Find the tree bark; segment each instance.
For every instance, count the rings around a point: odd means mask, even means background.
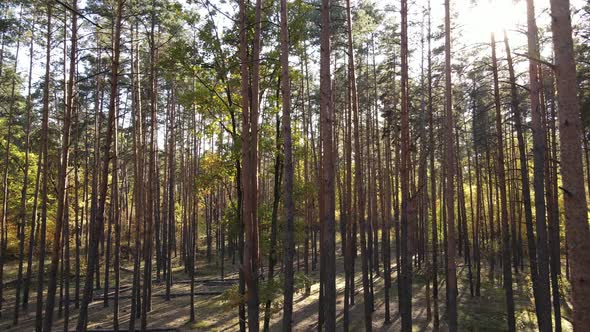
[[[432,277],[433,317],[433,330],[438,332],[439,326],[438,289],[438,247],[437,206],[436,183],[435,154],[435,142],[436,140],[434,132],[434,113],[432,93],[432,60],[431,41],[432,37],[431,32],[431,9],[429,0],[428,3],[428,35],[427,39],[428,49],[428,69],[427,73],[428,79],[428,103],[429,125],[429,138],[430,152],[429,150],[430,182],[431,215],[432,223],[432,262],[431,273]]]
[[[333,148],[333,131],[334,113],[332,100],[330,66],[331,41],[330,12],[331,5],[329,0],[322,0],[321,7],[320,56],[320,139],[322,145],[321,164],[321,184],[320,203],[322,236],[320,240],[322,255],[321,266],[323,270],[323,290],[324,294],[321,309],[324,315],[325,330],[331,332],[336,330],[336,309],[335,258],[335,189],[334,184],[335,166]]]
[[[518,100],[516,81],[510,47],[506,32],[504,32],[504,41],[507,57],[510,84],[511,98],[511,106],[515,123],[519,153],[521,180],[521,187],[525,217],[531,279],[533,286],[533,294],[535,301],[535,307],[539,331],[547,331],[547,319],[545,309],[545,299],[541,293],[539,283],[537,257],[537,248],[533,226],[532,207],[530,191],[530,186],[528,170],[525,143],[520,106]]]
[[[494,34],[492,32],[491,37],[492,59],[492,64],[494,83],[495,122],[496,124],[497,152],[496,159],[497,157],[496,171],[498,176],[501,205],[502,238],[503,246],[502,256],[503,260],[503,278],[506,298],[508,331],[516,331],[514,308],[514,298],[512,286],[511,256],[510,239],[508,220],[508,215],[506,182],[506,178],[504,166],[504,147],[502,125],[502,120],[498,79],[498,69],[496,57],[496,43]]]
[[[41,154],[43,159],[41,193],[41,223],[39,247],[39,257],[37,285],[36,321],[35,326],[36,332],[41,332],[43,324],[42,315],[43,306],[44,270],[45,257],[46,235],[48,195],[49,168],[48,145],[49,102],[49,94],[51,55],[52,27],[52,7],[48,0],[47,5],[47,25],[46,48],[46,54],[45,73],[43,95],[43,105],[42,128],[41,132],[42,140],[42,149]]]
[[[531,115],[532,121],[531,125],[533,133],[533,165],[534,169],[533,178],[536,230],[536,247],[538,268],[537,275],[538,283],[539,305],[537,315],[539,327],[539,331],[547,331],[551,330],[551,309],[549,279],[549,260],[547,242],[547,237],[543,163],[545,156],[545,135],[542,125],[540,101],[540,96],[541,82],[539,76],[539,66],[533,59],[539,59],[538,33],[535,18],[535,12],[533,0],[527,0],[527,33],[529,61],[529,78],[530,84],[529,93],[531,104]]]
[[[412,331],[412,245],[409,221],[410,199],[410,175],[409,171],[410,163],[410,140],[409,125],[408,64],[408,5],[407,0],[402,0],[401,3],[401,142],[401,165],[400,170],[402,202],[401,203],[400,239],[401,271],[401,291],[400,298],[401,330],[407,332]]]
[[[92,299],[93,289],[92,285],[95,269],[99,259],[99,252],[98,247],[100,235],[103,231],[104,225],[104,214],[108,185],[108,180],[111,145],[112,145],[114,128],[116,124],[115,120],[117,104],[119,64],[123,10],[124,0],[118,0],[116,9],[115,30],[113,38],[113,57],[111,65],[111,97],[109,103],[109,111],[106,138],[103,161],[102,176],[103,180],[101,184],[100,193],[101,193],[97,212],[94,221],[89,252],[85,284],[84,293],[82,304],[78,318],[77,327],[77,331],[85,330],[88,322],[88,307]]]
[[[30,148],[31,122],[32,124],[31,114],[32,108],[31,93],[32,77],[33,61],[34,41],[33,36],[35,29],[35,21],[31,28],[31,34],[29,52],[29,65],[28,84],[26,104],[26,118],[25,141],[25,163],[23,173],[23,184],[21,192],[21,196],[19,216],[20,220],[18,238],[19,236],[19,261],[15,294],[15,300],[13,325],[17,325],[19,316],[20,303],[21,287],[23,283],[23,266],[24,257],[25,235],[25,229],[27,218],[27,194],[30,159],[29,161]],[[27,279],[24,282],[28,284],[31,281]],[[32,248],[29,248],[30,254],[32,254]],[[27,278],[31,278],[29,274]]]
[[[552,27],[555,59],[558,97],[558,112],[561,152],[562,182],[564,194],[564,200],[568,256],[571,261],[571,276],[574,331],[582,331],[590,328],[590,286],[587,281],[590,270],[590,232],[588,224],[587,209],[585,190],[583,180],[583,170],[581,144],[582,125],[581,121],[576,78],[569,0],[559,1],[551,0]]]
[[[291,82],[289,72],[289,41],[287,0],[280,0],[280,7],[281,57],[281,66],[282,72],[281,79],[283,122],[284,158],[284,187],[285,231],[284,245],[285,249],[284,266],[284,290],[283,331],[288,332],[292,330],[293,288],[293,262],[294,240],[294,201],[293,194],[294,170],[292,148],[291,121],[291,95],[290,86]]]
[[[453,131],[454,127],[453,122],[452,94],[451,81],[451,45],[450,0],[445,0],[445,119],[444,124],[445,157],[446,171],[445,196],[447,227],[447,284],[448,320],[449,330],[453,332],[457,330],[457,285],[455,255],[455,225],[454,202],[455,198],[454,185],[454,156]]]

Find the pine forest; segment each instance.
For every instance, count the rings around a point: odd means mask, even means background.
[[[491,331],[590,332],[590,0],[2,0],[0,12],[0,331],[149,331],[154,332],[191,331]]]

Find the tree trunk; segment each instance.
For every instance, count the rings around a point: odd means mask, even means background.
[[[518,144],[521,176],[521,188],[523,200],[529,257],[530,273],[533,286],[533,291],[538,327],[540,331],[548,331],[548,318],[546,315],[546,299],[541,292],[540,283],[538,275],[537,254],[537,248],[533,226],[532,208],[528,170],[525,144],[520,106],[518,103],[518,99],[516,82],[511,53],[509,43],[506,32],[504,32],[504,41],[507,57],[509,73],[511,96],[511,106],[514,118]]]
[[[156,45],[156,40],[155,23],[156,25],[155,1],[153,0],[150,16],[150,22],[151,24],[149,34],[150,43],[149,58],[149,73],[150,121],[149,144],[147,151],[149,157],[147,174],[148,180],[147,195],[146,200],[147,204],[146,215],[144,221],[144,233],[143,254],[144,264],[141,306],[140,326],[143,331],[147,328],[147,315],[151,308],[152,259],[152,249],[154,234],[154,225],[157,221],[159,212],[157,208],[157,196],[159,185],[159,178],[157,175],[157,155],[158,151],[157,140],[158,127],[157,118],[157,111],[158,107],[157,102],[158,84],[156,64],[158,48]]]
[[[115,124],[117,103],[119,63],[123,9],[124,1],[118,0],[117,4],[115,24],[115,31],[113,39],[113,58],[111,66],[111,97],[109,103],[109,111],[106,140],[105,144],[102,173],[102,180],[100,191],[100,199],[96,215],[93,226],[92,237],[90,245],[85,284],[84,295],[78,318],[77,327],[78,331],[84,330],[88,322],[88,307],[92,299],[93,291],[92,285],[95,266],[97,265],[99,258],[98,246],[101,234],[104,228],[104,214],[108,185],[108,179],[111,146]]]
[[[581,144],[582,125],[581,121],[576,78],[569,0],[561,1],[551,0],[552,27],[557,80],[559,129],[561,142],[561,165],[563,186],[568,256],[571,261],[571,276],[574,331],[582,331],[590,328],[590,286],[586,280],[590,272],[590,232],[588,224],[587,209],[585,190],[583,180],[583,170]]]
[[[20,303],[21,287],[23,283],[23,266],[24,257],[25,235],[25,229],[27,217],[27,194],[30,159],[29,161],[30,145],[31,123],[32,123],[31,114],[32,108],[31,93],[32,77],[33,61],[34,41],[33,36],[35,29],[35,23],[31,28],[31,33],[29,53],[29,58],[28,91],[26,102],[26,118],[25,141],[25,161],[23,173],[23,184],[21,192],[21,196],[19,216],[20,220],[18,235],[19,241],[19,261],[15,294],[15,299],[13,325],[17,325],[19,316]],[[27,279],[24,282],[28,284],[31,281]],[[32,253],[32,248],[29,248],[31,255]],[[27,278],[31,278],[29,274]]]
[[[401,330],[407,332],[412,331],[412,245],[409,221],[410,198],[410,175],[409,171],[410,163],[410,144],[409,121],[408,68],[408,5],[407,0],[402,0],[401,5],[401,116],[401,166],[400,170],[402,201],[401,202],[401,218],[400,222],[401,228],[400,238],[397,239],[400,243],[401,267],[401,291],[400,298]]]
[[[334,185],[335,167],[333,148],[333,131],[334,113],[332,100],[330,66],[331,43],[330,12],[331,5],[329,0],[322,0],[321,7],[320,57],[320,140],[322,145],[321,164],[321,190],[320,197],[321,225],[323,236],[320,240],[322,255],[321,266],[323,270],[323,289],[324,295],[321,308],[324,314],[325,331],[336,331],[336,318],[335,247],[335,189]]]
[[[41,223],[39,247],[37,289],[36,318],[35,328],[37,332],[42,332],[43,317],[42,313],[43,307],[44,272],[46,237],[47,214],[48,196],[49,167],[48,146],[48,142],[49,102],[49,94],[51,55],[52,27],[52,7],[50,3],[47,3],[47,25],[46,48],[46,54],[45,73],[43,95],[43,109],[41,139],[42,149],[41,154],[43,160],[41,194]]]
[[[118,141],[118,123],[119,111],[117,106],[116,109],[116,117],[114,129],[114,144],[112,162],[113,171],[111,189],[111,203],[113,211],[112,219],[115,224],[115,231],[114,266],[115,282],[113,314],[113,327],[116,332],[119,328],[119,304],[120,282],[120,270],[121,266],[120,257],[121,235],[121,218],[120,214],[119,183],[119,166],[118,158],[119,154]],[[107,297],[105,292],[105,302]]]
[[[361,132],[357,90],[355,68],[352,31],[352,17],[350,0],[347,0],[346,4],[347,18],[347,29],[348,69],[348,92],[350,95],[350,106],[352,110],[354,126],[355,174],[354,181],[356,196],[356,214],[355,218],[361,227],[360,237],[361,241],[361,252],[364,306],[365,331],[372,331],[372,299],[369,282],[369,270],[370,250],[367,249],[366,236],[372,237],[372,235],[365,219],[365,194],[371,194],[363,187],[363,175],[362,171],[363,153],[360,140]],[[370,213],[370,205],[368,209]]]
[[[531,115],[532,121],[531,125],[533,133],[533,161],[534,171],[533,180],[535,209],[536,231],[537,236],[536,243],[537,260],[538,266],[537,278],[538,280],[539,306],[537,314],[539,327],[539,331],[547,331],[551,330],[551,308],[549,282],[549,260],[547,242],[546,217],[544,183],[544,174],[543,163],[545,156],[545,135],[542,125],[540,101],[540,95],[541,83],[539,77],[539,65],[533,60],[529,60],[529,77],[530,85],[529,92],[531,103]],[[528,51],[529,56],[534,59],[539,59],[538,33],[535,18],[535,12],[533,0],[527,0],[527,29]]]
[[[257,142],[259,97],[259,67],[261,24],[261,0],[256,0],[255,11],[254,36],[251,59],[248,55],[248,42],[246,32],[247,21],[246,10],[246,3],[241,0],[239,4],[240,44],[240,70],[242,82],[241,86],[242,102],[242,156],[243,170],[245,177],[242,183],[243,191],[243,202],[242,208],[245,236],[243,255],[243,270],[245,283],[248,289],[247,295],[248,311],[248,326],[250,331],[259,331],[258,266],[258,231],[257,206],[257,188],[258,184],[257,175]],[[248,67],[252,60],[252,70]]]
[[[273,283],[275,265],[277,260],[277,232],[278,234],[277,225],[278,213],[281,191],[282,167],[282,162],[280,138],[280,134],[281,130],[280,125],[280,119],[277,112],[276,119],[276,139],[275,144],[276,148],[275,163],[274,169],[275,173],[274,180],[272,212],[271,213],[271,226],[270,243],[268,271],[268,282]],[[267,299],[265,306],[264,331],[269,331],[271,314],[271,300]],[[285,265],[285,271],[289,266]],[[291,259],[291,270],[293,266]]]
[[[172,92],[171,104],[168,109],[169,110],[168,151],[168,181],[167,200],[168,206],[166,210],[167,214],[166,219],[168,224],[163,226],[166,230],[167,239],[165,242],[167,246],[166,250],[167,254],[166,260],[164,264],[166,267],[166,299],[169,300],[170,294],[170,290],[172,286],[172,270],[171,266],[172,254],[172,248],[175,238],[175,229],[174,227],[176,222],[175,201],[175,148],[176,140],[175,136],[176,120],[175,121],[176,115],[175,92]]]
[[[546,165],[547,178],[549,181],[547,197],[549,202],[550,211],[549,216],[549,223],[548,227],[549,235],[550,265],[550,275],[555,326],[556,332],[562,332],[561,319],[561,298],[559,286],[559,278],[561,274],[560,243],[560,230],[558,194],[558,178],[557,171],[558,167],[557,162],[558,157],[557,152],[556,122],[557,122],[555,95],[553,75],[551,73],[551,84],[550,89],[551,97],[551,107],[550,118],[546,118],[549,123],[548,133],[548,144],[552,147],[547,149],[549,157],[547,158]]]
[[[454,191],[454,156],[453,131],[454,127],[453,122],[452,94],[451,79],[451,45],[450,0],[445,0],[445,122],[445,134],[444,138],[445,144],[446,183],[445,194],[447,228],[447,272],[448,320],[449,330],[453,332],[457,330],[457,285],[456,274],[455,251],[455,226],[454,203],[455,192]]]
[[[134,182],[133,191],[135,215],[135,244],[133,270],[133,276],[132,293],[129,323],[129,331],[135,331],[135,321],[140,305],[139,301],[140,285],[140,251],[141,241],[140,226],[144,218],[144,182],[143,178],[144,174],[143,151],[143,121],[141,107],[141,89],[139,75],[140,70],[139,63],[138,22],[135,22],[135,39],[136,45],[132,52],[136,52],[132,57],[132,88],[133,99],[132,110],[133,132],[133,152]],[[131,32],[132,36],[131,44],[134,45],[133,28]]]
[[[497,158],[496,171],[498,176],[501,206],[502,239],[503,245],[502,258],[503,276],[506,299],[507,317],[508,331],[516,331],[514,308],[514,299],[512,285],[511,256],[510,239],[508,220],[508,215],[506,183],[506,179],[504,165],[504,147],[502,125],[502,120],[498,79],[498,73],[496,55],[496,43],[494,34],[492,32],[491,37],[492,59],[492,64],[494,83],[495,117],[496,125],[497,147]]]
[[[287,0],[281,0],[280,5],[281,59],[281,66],[282,72],[281,79],[283,122],[284,158],[284,205],[285,213],[284,260],[284,290],[283,331],[288,332],[292,330],[293,290],[294,285],[293,276],[294,227],[294,200],[293,196],[294,168],[292,150],[291,121],[291,95],[290,86],[291,82],[289,72],[289,41]]]
[[[434,115],[433,101],[432,94],[432,59],[431,42],[432,38],[431,29],[431,9],[429,0],[428,3],[428,31],[427,35],[428,53],[428,69],[427,73],[428,79],[428,104],[429,126],[429,141],[430,149],[429,153],[430,181],[431,216],[432,222],[431,228],[432,230],[432,265],[430,273],[432,277],[433,317],[433,327],[434,331],[438,331],[439,327],[438,289],[438,247],[437,206],[436,183],[435,152]]]

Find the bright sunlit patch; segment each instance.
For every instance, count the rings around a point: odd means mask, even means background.
[[[525,1],[505,0],[476,0],[474,4],[471,0],[467,11],[460,13],[463,22],[465,22],[462,33],[470,42],[476,43],[489,42],[492,31],[496,35],[496,39],[502,39],[504,29],[511,35],[518,25],[522,23],[526,18],[526,12]]]

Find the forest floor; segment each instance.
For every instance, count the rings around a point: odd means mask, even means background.
[[[174,268],[173,281],[177,281],[171,288],[172,299],[165,301],[165,282],[153,283],[152,311],[148,314],[148,328],[184,331],[239,331],[238,308],[234,305],[237,291],[237,262],[234,266],[229,258],[225,261],[225,281],[221,282],[219,262],[215,259],[209,264],[202,252],[197,268],[195,292],[202,294],[195,296],[196,323],[189,323],[190,307],[190,283],[181,282],[190,279],[181,266]],[[458,320],[461,331],[507,331],[506,322],[504,293],[499,276],[501,271],[496,271],[496,279],[490,280],[488,270],[482,270],[481,297],[471,297],[466,265],[458,264],[459,315]],[[299,331],[317,330],[319,270],[310,273],[311,291],[308,295],[302,289],[294,295],[294,330]],[[14,285],[5,285],[0,321],[0,331],[34,331],[35,320],[36,286],[33,282],[28,309],[21,312],[18,326],[12,326],[15,296]],[[392,267],[393,276],[390,297],[391,324],[384,326],[384,297],[383,278],[374,277],[374,296],[373,331],[399,331],[401,322],[399,318],[397,300],[397,281],[395,277],[395,263]],[[514,276],[517,331],[536,331],[536,324],[531,289],[529,280],[523,280],[525,273]],[[412,316],[415,331],[432,330],[432,320],[427,321],[426,286],[427,279],[419,269],[413,276]],[[93,291],[95,300],[90,304],[88,329],[98,331],[112,330],[113,305],[112,294],[114,282],[110,282],[109,307],[104,307],[103,289]],[[124,267],[121,272],[120,326],[123,331],[128,327],[132,278],[132,263],[123,259]],[[362,291],[362,276],[359,259],[356,265],[355,305],[351,307],[350,331],[364,331],[364,310]],[[338,330],[342,330],[344,290],[343,257],[337,252],[337,310]],[[270,331],[280,331],[282,315],[282,293],[279,288],[271,308]],[[444,275],[441,270],[439,276],[439,307],[441,330],[445,332],[445,298]],[[71,303],[69,329],[75,330],[78,312],[73,306],[74,282],[73,277],[70,282],[70,299]],[[572,315],[567,305],[562,305],[562,323],[564,331],[571,331],[571,325],[567,319]],[[5,280],[14,280],[16,273],[16,261],[5,265]],[[54,324],[54,331],[63,331],[64,321],[56,304]],[[261,305],[260,316],[261,326],[264,319],[264,306]],[[139,318],[135,326],[139,329]]]

